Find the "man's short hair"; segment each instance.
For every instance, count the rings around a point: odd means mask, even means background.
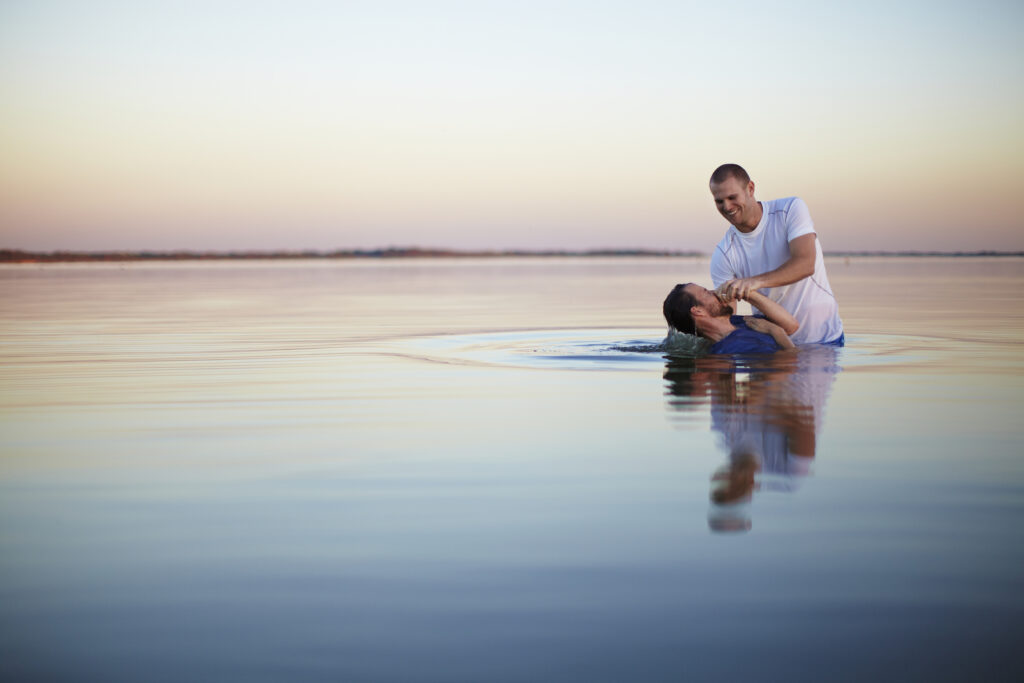
[[[696,298],[689,292],[685,291],[685,287],[691,283],[677,284],[665,299],[663,305],[663,314],[668,324],[677,330],[689,334],[697,334],[693,318],[690,312],[692,307],[698,305]]]
[[[734,178],[742,185],[747,185],[751,180],[749,174],[740,165],[729,163],[720,166],[714,171],[709,182],[715,184],[721,184],[730,178]]]

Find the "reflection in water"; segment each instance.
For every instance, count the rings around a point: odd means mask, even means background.
[[[672,359],[667,375],[677,395],[653,393],[672,349],[647,349],[666,329],[651,302],[663,298],[665,283],[707,278],[707,259],[480,259],[453,261],[194,263],[0,268],[0,681],[219,682],[306,681],[586,681],[753,679],[869,681],[902,678],[929,681],[1023,680],[1015,649],[1024,632],[1024,427],[1024,322],[1018,294],[1024,286],[1024,258],[944,259],[859,259],[830,273],[854,343],[839,351],[844,376],[801,375],[819,350],[801,349],[793,370],[712,359]],[[766,450],[733,460],[727,440],[781,438],[771,420],[805,413],[814,410],[815,480],[776,473]],[[753,480],[754,534],[715,535],[707,530],[708,476],[726,462],[741,491]],[[765,492],[765,487],[802,482],[798,493]],[[743,505],[712,504],[746,519]]]
[[[738,358],[722,356],[692,357],[670,356],[664,374],[669,390],[668,406],[682,413],[703,412],[704,406],[710,404],[711,426],[728,459],[712,476],[709,527],[714,531],[746,531],[752,527],[750,505],[754,492],[766,490],[793,491],[807,474],[816,455],[816,440],[820,433],[826,401],[839,368],[837,361],[839,350],[832,347],[805,347],[795,353],[779,353],[769,356]]]

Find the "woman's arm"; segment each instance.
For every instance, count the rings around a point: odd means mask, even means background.
[[[747,295],[746,300],[764,314],[767,319],[782,328],[786,335],[790,335],[796,332],[799,328],[799,323],[788,311],[779,304],[760,293],[755,290],[751,290]]]

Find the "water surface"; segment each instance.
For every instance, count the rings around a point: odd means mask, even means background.
[[[860,259],[828,261],[847,331],[848,347],[738,362],[665,353],[660,303],[675,282],[709,282],[703,259],[579,259],[102,264],[0,267],[0,678],[14,680],[653,681],[751,676],[800,680],[1016,680],[1024,614],[1023,306],[1024,261],[1017,259]]]

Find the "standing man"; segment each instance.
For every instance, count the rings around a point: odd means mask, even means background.
[[[760,202],[754,198],[754,184],[745,170],[736,164],[725,164],[716,169],[710,179],[710,188],[718,210],[731,225],[711,257],[712,282],[725,299],[746,299],[751,290],[758,290],[790,312],[799,323],[799,328],[791,337],[796,344],[824,343],[842,346],[844,342],[843,328],[836,301],[827,278],[821,247],[805,202],[796,197]]]

